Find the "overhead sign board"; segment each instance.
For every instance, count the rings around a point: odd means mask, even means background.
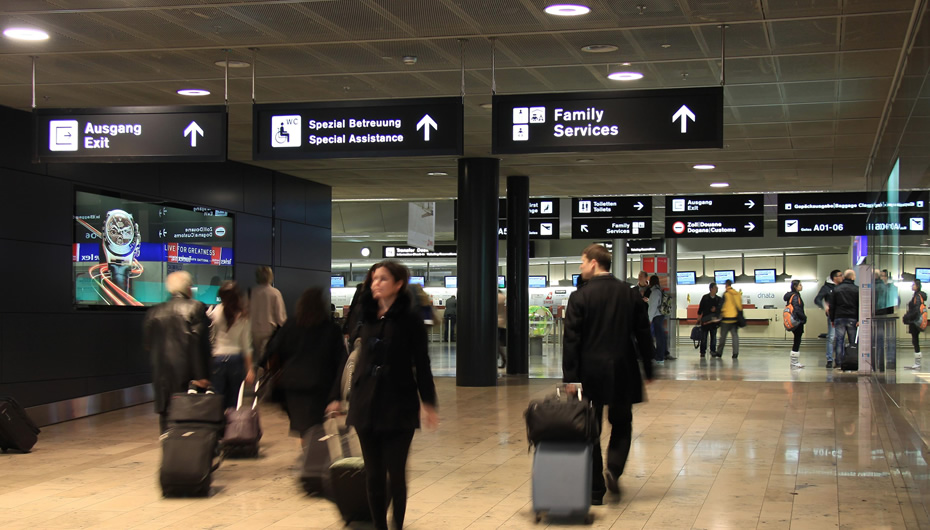
[[[652,218],[592,218],[590,219],[572,219],[572,239],[611,238],[624,238],[632,236],[652,235]]]
[[[851,236],[876,234],[925,235],[929,233],[927,213],[900,213],[895,220],[887,214],[869,216],[862,214],[802,215],[778,215],[778,236]]]
[[[722,87],[633,91],[590,92],[493,96],[492,152],[497,154],[673,149],[723,148],[723,91]]]
[[[626,239],[627,254],[664,254],[666,249],[665,240],[660,238],[653,238],[649,239]],[[609,251],[613,252],[613,241],[603,241],[598,244],[602,245]]]
[[[763,237],[763,215],[729,216],[677,217],[666,214],[665,234],[667,238],[724,237]]]
[[[436,245],[434,250],[424,248],[409,246],[386,246],[382,247],[382,258],[402,259],[405,258],[453,258],[457,257],[457,249],[456,245]]]
[[[572,218],[594,218],[617,217],[652,217],[652,196],[624,196],[622,197],[589,197],[572,199]]]
[[[41,163],[153,162],[219,162],[227,160],[227,114],[224,106],[188,106],[158,107],[146,106],[69,109],[35,109],[34,114],[34,159]]]
[[[558,219],[529,219],[529,239],[560,239],[560,224]],[[507,219],[498,219],[498,238],[504,241],[507,237]]]
[[[461,155],[463,151],[463,107],[461,97],[443,98],[352,101],[317,103],[270,104],[253,105],[253,159],[258,160],[280,160],[333,158],[451,155]]]
[[[683,196],[666,196],[666,216],[686,216],[696,215],[700,216],[713,215],[735,215],[762,214],[764,209],[764,199],[762,194],[741,194],[737,195],[705,195]]]
[[[930,190],[918,190],[916,191],[900,191],[896,200],[888,200],[887,195],[882,193],[880,198],[876,199],[876,193],[872,192],[810,193],[800,193],[778,194],[778,214],[793,215],[870,214],[890,213],[895,211],[903,213],[927,213],[930,196]]]

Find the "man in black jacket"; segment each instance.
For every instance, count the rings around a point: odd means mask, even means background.
[[[814,302],[816,306],[824,310],[827,316],[827,326],[828,330],[826,340],[826,369],[833,368],[834,360],[835,327],[829,316],[829,302],[836,286],[843,281],[843,272],[839,270],[832,270],[828,278],[824,283],[815,297]]]
[[[834,348],[837,361],[837,366],[841,366],[845,356],[845,342],[847,334],[851,343],[856,341],[855,333],[858,326],[859,300],[859,290],[855,283],[856,275],[854,270],[850,269],[845,271],[842,282],[836,286],[829,301],[829,314],[835,328],[835,343]]]
[[[602,425],[604,404],[608,406],[608,419],[612,426],[607,452],[607,469],[604,473],[599,438],[594,441],[592,488],[592,504],[602,504],[605,488],[619,494],[618,478],[622,473],[630,450],[632,430],[632,405],[643,401],[643,384],[638,356],[648,381],[652,379],[652,360],[654,352],[646,305],[642,302],[638,291],[610,274],[611,255],[603,246],[595,244],[587,247],[582,253],[581,276],[586,281],[585,286],[570,295],[565,318],[565,332],[563,348],[563,382],[582,382],[584,394],[592,401],[596,415],[598,428]],[[573,392],[570,384],[566,391]]]
[[[709,292],[703,296],[700,301],[697,313],[698,317],[698,323],[701,327],[700,355],[703,359],[706,355],[708,336],[710,339],[710,347],[712,356],[716,355],[716,336],[721,318],[721,313],[722,299],[717,295],[718,289],[716,282],[709,283]]]
[[[143,344],[152,359],[154,400],[155,411],[159,414],[159,423],[162,434],[167,431],[167,417],[169,402],[173,393],[185,392],[192,381],[198,386],[205,388],[209,385],[210,366],[212,359],[209,331],[209,321],[204,304],[192,298],[192,277],[187,271],[176,271],[166,276],[166,287],[171,296],[169,300],[148,310],[143,325]]]

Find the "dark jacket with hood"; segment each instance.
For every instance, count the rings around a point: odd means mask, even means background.
[[[793,311],[792,316],[802,324],[807,322],[806,315],[804,309],[804,304],[803,299],[800,293],[793,291],[788,291],[783,298],[787,305],[793,296],[795,298],[792,302],[794,310]]]
[[[203,303],[183,295],[175,295],[169,300],[148,309],[143,325],[143,341],[144,347],[151,357],[153,372],[154,406],[157,413],[166,413],[172,393],[185,392],[192,380],[209,379],[211,372],[212,352],[209,334],[209,319],[206,313],[206,307]]]
[[[814,302],[817,307],[824,309],[824,301],[827,301],[829,303],[830,298],[836,286],[831,279],[827,279],[821,287],[818,293],[814,298]]]
[[[604,404],[623,403],[637,403],[643,401],[642,380],[639,359],[647,378],[652,379],[654,350],[646,304],[642,302],[639,291],[611,275],[596,275],[570,296],[565,318],[565,334],[563,348],[563,382],[582,382],[584,392],[596,403]]]
[[[431,371],[426,332],[422,317],[413,310],[411,301],[405,290],[399,294],[391,307],[381,318],[377,317],[378,305],[369,292],[364,293],[362,301],[361,350],[352,376],[349,413],[346,422],[360,432],[412,431],[420,427],[420,401],[437,408],[437,398]]]
[[[840,284],[836,286],[829,301],[830,307],[830,320],[833,321],[837,318],[845,318],[858,320],[859,312],[859,287],[851,280],[845,279]]]

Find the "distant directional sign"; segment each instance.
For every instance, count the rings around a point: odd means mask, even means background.
[[[281,160],[330,158],[453,155],[461,155],[463,151],[463,107],[461,98],[440,98],[351,101],[317,103],[253,104],[253,158],[257,160]]]
[[[669,149],[723,148],[723,91],[722,87],[636,91],[591,92],[493,96],[492,152],[498,154]]]
[[[142,162],[146,161],[169,162],[217,162],[226,160],[227,134],[227,114],[224,106],[177,106],[173,107],[119,107],[76,109],[35,109],[34,156],[37,161],[45,163],[60,162]]]
[[[531,218],[529,221],[529,239],[560,239],[560,225],[558,219],[535,219]],[[498,219],[499,228],[498,233],[498,237],[501,241],[507,239],[508,228],[506,219]]]
[[[572,218],[630,217],[652,217],[652,196],[623,196],[621,197],[588,197],[572,199]]]
[[[893,234],[908,235],[925,235],[930,233],[927,213],[903,213],[896,216],[881,214],[870,216],[859,214],[835,214],[822,216],[802,215],[778,215],[778,236],[782,237],[805,236],[851,236],[876,234],[889,235]]]
[[[650,236],[652,232],[652,218],[631,218],[627,219],[615,218],[591,218],[589,219],[572,219],[572,239],[624,238]]]
[[[738,195],[720,195],[666,196],[666,216],[679,217],[686,216],[731,215],[762,214],[764,207],[763,194],[740,194]]]
[[[666,217],[666,228],[665,233],[667,238],[724,237],[760,237],[764,235],[763,225],[764,215],[724,216],[676,217],[669,213]]]
[[[928,234],[927,222],[930,215],[930,190],[902,190],[895,194],[867,192],[810,193],[778,194],[778,206],[777,225],[779,237],[840,235],[850,236],[876,234],[889,235],[893,234],[908,235]]]

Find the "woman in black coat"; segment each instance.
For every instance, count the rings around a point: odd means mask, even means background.
[[[800,280],[791,280],[791,290],[784,295],[785,302],[793,305],[792,317],[797,320],[797,323],[791,330],[794,336],[793,346],[790,356],[790,363],[792,368],[803,368],[799,361],[799,354],[800,346],[805,324],[807,320],[801,295],[803,288]]]
[[[915,279],[912,287],[913,295],[907,306],[906,314],[909,318],[908,324],[909,332],[912,337],[912,342],[915,354],[920,354],[919,335],[921,331],[919,326],[922,316],[920,312],[920,305],[926,303],[927,295],[921,289],[921,280]],[[916,359],[920,359],[920,355],[915,355]]]
[[[430,367],[426,332],[422,317],[413,311],[407,288],[409,273],[404,266],[390,260],[375,265],[371,271],[371,283],[362,300],[361,351],[353,375],[347,424],[354,426],[358,434],[367,473],[367,492],[375,528],[387,529],[386,486],[389,475],[395,528],[402,528],[405,514],[407,492],[405,468],[410,446],[415,430],[420,427],[421,400],[427,427],[438,426],[437,400]]]
[[[272,356],[277,356],[281,374],[275,384],[283,391],[284,399],[283,405],[289,417],[291,432],[303,437],[312,426],[322,424],[327,407],[334,404],[337,411],[340,397],[340,374],[347,357],[344,339],[340,327],[331,320],[329,311],[322,288],[314,287],[305,291],[298,300],[295,317],[288,320],[280,330],[272,337],[259,364],[264,365]]]

